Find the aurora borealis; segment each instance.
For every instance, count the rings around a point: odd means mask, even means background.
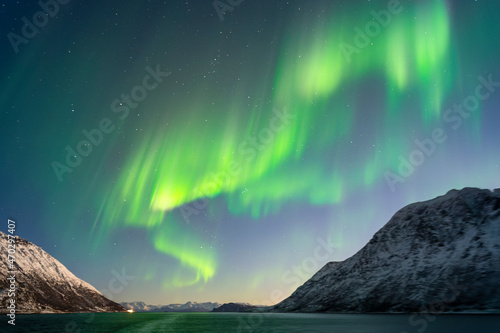
[[[398,209],[411,202],[425,200],[464,186],[495,188],[500,178],[499,130],[500,80],[499,55],[500,3],[492,1],[242,1],[220,16],[211,1],[87,2],[70,1],[61,6],[36,35],[14,48],[7,37],[10,31],[22,36],[23,17],[31,18],[41,8],[36,4],[3,3],[1,7],[4,39],[1,91],[3,151],[1,216],[16,220],[19,235],[42,247],[77,275],[101,290],[106,289],[113,269],[133,275],[135,279],[112,298],[118,301],[142,300],[153,305],[192,301],[239,301],[265,305],[285,297],[329,260],[342,260],[359,250]],[[304,264],[325,241],[333,248],[328,258],[309,266]],[[417,160],[411,171],[402,176],[400,164]],[[391,185],[386,178],[389,173],[400,178]],[[282,292],[274,298],[273,290]]]

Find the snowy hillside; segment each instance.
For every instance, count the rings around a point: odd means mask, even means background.
[[[397,212],[391,219],[358,253],[342,262],[331,262],[327,264],[288,298],[273,307],[272,311],[287,312],[400,312],[429,311],[433,312],[464,311],[500,312],[500,188],[494,191],[466,188],[462,190],[452,190],[445,195],[429,201],[411,204]]]
[[[120,305],[107,299],[91,285],[75,276],[62,264],[39,247],[16,236],[15,241],[16,249],[14,266],[16,272],[16,293],[15,297],[17,313],[64,312],[108,312],[126,311]],[[0,295],[1,311],[5,312],[9,299],[7,294],[8,282],[7,277],[10,276],[8,267],[7,256],[2,254],[0,268]],[[6,254],[8,239],[5,233],[0,232],[0,252]]]

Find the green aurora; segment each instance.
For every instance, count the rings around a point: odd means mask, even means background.
[[[382,23],[367,15],[371,7],[344,10],[360,13],[345,20],[340,13],[334,12],[313,23],[314,39],[309,32],[291,27],[275,67],[273,77],[264,82],[272,93],[269,105],[259,105],[245,113],[231,110],[208,110],[194,97],[186,107],[185,118],[191,119],[189,124],[184,120],[165,132],[162,127],[152,129],[138,145],[138,149],[127,158],[116,183],[105,196],[98,216],[99,232],[104,235],[118,227],[146,228],[156,250],[178,259],[184,268],[194,271],[196,278],[185,282],[190,284],[211,279],[217,272],[217,252],[199,249],[205,242],[186,227],[186,221],[171,212],[178,208],[186,219],[209,204],[208,200],[223,195],[232,214],[247,214],[257,219],[268,214],[279,212],[285,202],[306,201],[314,205],[339,204],[348,190],[371,186],[386,169],[396,167],[394,157],[407,152],[407,142],[395,142],[383,131],[391,131],[401,119],[400,110],[407,94],[414,92],[420,96],[421,122],[425,124],[441,116],[442,103],[452,88],[457,69],[448,9],[445,2],[424,2],[397,6],[393,13],[385,9],[378,14]],[[330,164],[320,158],[304,166],[299,162],[309,155],[319,156],[351,133],[358,95],[364,93],[346,87],[354,87],[368,77],[377,77],[384,81],[386,93],[382,128],[377,145],[382,153],[364,156],[356,167],[346,171],[336,163]],[[356,30],[353,26],[367,31],[362,43],[356,43]],[[270,130],[270,124],[276,113],[280,115],[278,130]],[[333,161],[342,160],[342,149],[334,151]],[[209,125],[202,124],[207,113],[211,115]]]

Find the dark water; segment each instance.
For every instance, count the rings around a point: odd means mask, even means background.
[[[139,333],[144,332],[236,332],[240,333],[261,332],[327,332],[342,333],[346,332],[373,333],[411,333],[415,332],[420,333],[467,333],[496,333],[500,332],[500,315],[420,315],[411,317],[407,315],[306,314],[273,314],[201,313],[101,313],[97,314],[64,314],[20,315],[16,316],[16,326],[6,325],[8,317],[4,316],[0,332],[33,332],[46,333],[62,332],[66,333],[103,332]]]

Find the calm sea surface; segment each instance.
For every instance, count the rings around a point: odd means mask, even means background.
[[[414,332],[423,333],[471,333],[500,333],[500,315],[420,315],[416,316],[404,315],[310,314],[274,314],[202,313],[100,313],[98,314],[62,314],[20,315],[16,316],[16,326],[7,325],[7,316],[3,316],[0,332],[29,332],[48,333],[63,332],[68,333],[127,332],[236,332],[240,333],[261,332],[327,332],[342,333],[346,332],[373,333],[410,333]]]

